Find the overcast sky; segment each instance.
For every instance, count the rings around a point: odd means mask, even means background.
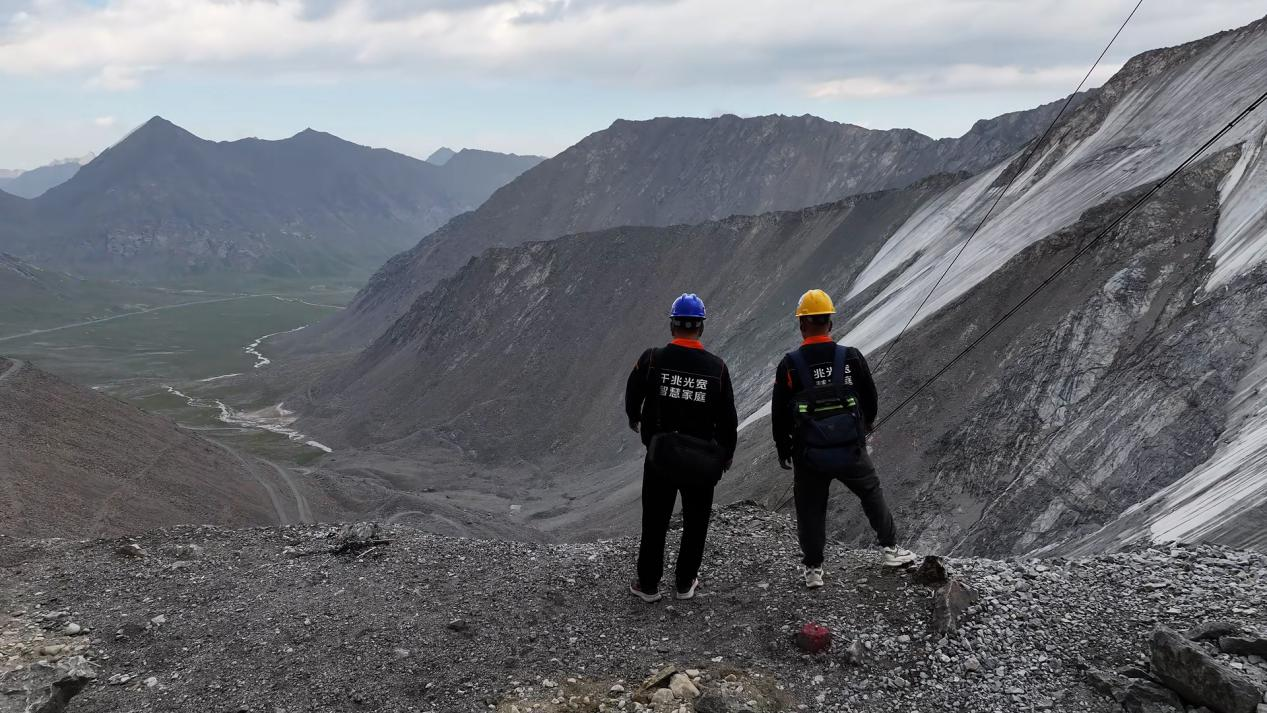
[[[355,141],[424,157],[440,145],[550,155],[620,118],[808,113],[874,128],[910,127],[936,137],[961,135],[975,120],[1057,99],[1072,90],[1136,0],[0,0],[0,168],[28,168],[59,158],[101,150],[153,115],[161,115],[208,139],[281,138],[311,126]],[[1132,55],[1246,24],[1267,14],[1263,0],[1147,0],[1092,82],[1098,85]]]

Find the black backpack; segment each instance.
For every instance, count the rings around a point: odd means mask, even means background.
[[[660,350],[653,349],[649,358],[647,378],[647,399],[656,399],[653,407],[655,416],[652,426],[655,431],[648,444],[648,456],[652,466],[659,471],[674,475],[687,481],[694,481],[714,485],[720,480],[725,466],[722,448],[716,441],[678,432],[661,432],[659,397],[652,392],[652,373],[658,371],[655,362]]]
[[[856,392],[844,383],[847,348],[836,345],[831,383],[819,386],[800,349],[789,352],[788,357],[800,380],[803,389],[794,395],[792,403],[796,451],[800,462],[815,471],[828,475],[834,475],[857,464],[862,458],[866,448],[866,428]]]

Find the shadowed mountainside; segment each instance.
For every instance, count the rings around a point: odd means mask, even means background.
[[[170,422],[105,395],[70,384],[22,362],[0,359],[0,494],[0,533],[39,537],[86,537],[136,532],[148,528],[193,523],[245,526],[294,521],[290,494],[259,466]]]
[[[983,170],[1030,141],[1046,127],[1063,102],[978,122],[963,138],[935,140],[908,129],[878,131],[808,116],[661,118],[644,121],[619,120],[527,172],[499,190],[475,212],[459,216],[380,269],[347,311],[291,340],[298,348],[340,351],[366,343],[376,337],[417,298],[486,249],[619,226],[661,226],[804,208],[859,194],[904,186],[936,173]]]
[[[158,278],[216,271],[253,272],[279,276],[347,275],[365,271],[463,211],[477,207],[495,189],[541,159],[464,150],[443,167],[385,150],[363,147],[311,129],[284,140],[245,139],[229,142],[206,141],[157,116],[88,164],[71,179],[30,202],[31,222],[22,230],[0,235],[0,248],[36,264],[90,274]]]

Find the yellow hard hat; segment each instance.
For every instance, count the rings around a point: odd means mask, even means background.
[[[796,312],[796,317],[836,314],[836,310],[830,297],[823,291],[819,289],[811,289],[801,296]]]

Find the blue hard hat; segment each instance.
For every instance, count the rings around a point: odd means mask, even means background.
[[[676,299],[673,303],[670,313],[671,318],[697,319],[701,320],[706,319],[706,310],[703,302],[695,293],[685,293]]]

